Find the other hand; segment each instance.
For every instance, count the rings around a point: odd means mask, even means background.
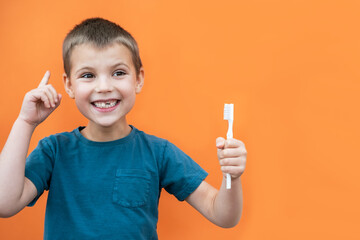
[[[233,179],[240,177],[243,173],[245,169],[246,164],[247,152],[244,144],[242,141],[235,139],[229,139],[225,140],[224,138],[220,137],[216,139],[217,155],[221,166],[221,170],[224,174],[229,173]]]

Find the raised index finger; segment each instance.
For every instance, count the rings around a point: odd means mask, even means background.
[[[47,84],[49,80],[50,75],[50,71],[49,70],[47,71],[46,72],[38,87],[47,85]]]

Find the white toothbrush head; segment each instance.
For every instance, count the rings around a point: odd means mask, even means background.
[[[234,118],[234,104],[225,104],[224,107],[224,120],[233,120]]]

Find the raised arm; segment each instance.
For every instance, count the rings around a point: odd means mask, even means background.
[[[242,188],[240,176],[242,175],[245,169],[247,152],[246,151],[245,146],[241,141],[234,139],[230,139],[226,140],[222,138],[217,138],[216,145],[218,149],[218,156],[223,174],[222,184],[219,191],[203,180],[199,187],[185,200],[210,221],[219,226],[224,228],[228,228],[236,226],[240,219],[242,212]],[[226,189],[226,173],[230,173],[231,177],[231,189]]]
[[[20,113],[18,117],[14,123],[10,133],[1,153],[0,158],[0,217],[9,217],[16,214],[35,198],[37,191],[32,182],[25,177],[25,162],[31,137],[35,128],[51,114],[60,104],[61,97],[52,86],[48,84],[50,73],[48,70],[37,88],[32,90],[25,95]]]

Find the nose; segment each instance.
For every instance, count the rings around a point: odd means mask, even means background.
[[[100,93],[103,92],[109,92],[113,91],[114,88],[112,84],[111,79],[110,79],[106,77],[99,77],[96,82],[96,84],[95,91]]]

